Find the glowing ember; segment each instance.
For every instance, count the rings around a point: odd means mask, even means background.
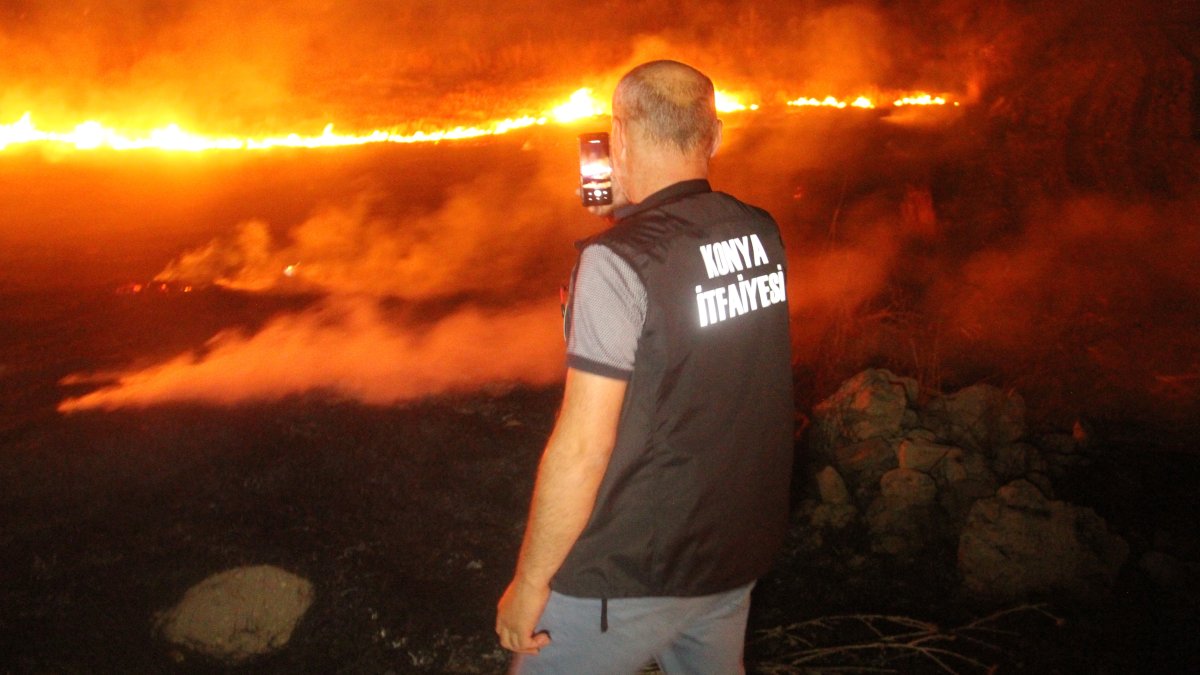
[[[121,286],[116,289],[116,294],[121,295],[135,295],[150,291],[154,291],[160,294],[191,293],[194,289],[193,285],[166,281],[157,280],[147,283],[131,282]]]
[[[948,102],[944,97],[931,95],[926,93],[918,93],[897,99],[892,103],[896,107],[919,105],[925,106],[934,105],[944,105]],[[959,102],[954,102],[953,105],[957,106]]]
[[[827,96],[822,99],[807,97],[801,97],[787,102],[787,105],[797,107],[827,107],[839,109],[843,109],[847,107],[853,107],[867,109],[875,108],[874,103],[868,98],[864,96],[860,96],[849,102],[832,96]]]
[[[841,109],[849,107],[864,109],[874,109],[879,106],[869,96],[859,96],[852,100],[840,99],[834,96],[827,96],[821,99],[810,97],[801,97],[786,102],[788,106],[799,107],[823,107]],[[892,107],[917,106],[939,106],[946,105],[949,101],[945,96],[935,96],[921,91],[894,99],[892,103]],[[952,105],[959,106],[959,102],[953,100]]]

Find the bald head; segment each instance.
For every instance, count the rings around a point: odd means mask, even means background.
[[[661,145],[673,145],[674,149],[686,155],[702,153],[707,159],[718,131],[713,83],[706,75],[688,65],[674,61],[662,60],[640,65],[625,75],[616,88],[613,101],[613,115],[632,127],[647,141]]]

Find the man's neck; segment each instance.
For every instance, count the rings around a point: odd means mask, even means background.
[[[638,203],[662,189],[682,181],[708,178],[708,158],[687,160],[674,155],[674,157],[647,157],[641,164],[641,170],[631,186],[626,187],[628,197],[632,203]]]

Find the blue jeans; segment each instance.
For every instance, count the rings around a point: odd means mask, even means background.
[[[601,631],[602,600],[593,598],[579,598],[552,592],[538,629],[549,633],[552,642],[537,655],[516,655],[509,672],[514,675],[630,675],[653,661],[668,675],[731,675],[744,673],[743,652],[752,583],[730,591],[702,597],[657,597],[612,599],[607,601],[607,631]]]

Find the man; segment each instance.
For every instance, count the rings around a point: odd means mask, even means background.
[[[793,411],[784,253],[777,226],[767,213],[709,188],[707,163],[722,139],[711,80],[687,64],[658,60],[635,68],[620,81],[614,95],[611,139],[617,200],[613,227],[582,243],[567,313],[568,367],[562,408],[541,460],[516,574],[499,603],[496,627],[502,646],[517,653],[513,673],[632,674],[653,659],[668,673],[743,673],[742,654],[750,591],[755,580],[768,569],[786,531]]]

